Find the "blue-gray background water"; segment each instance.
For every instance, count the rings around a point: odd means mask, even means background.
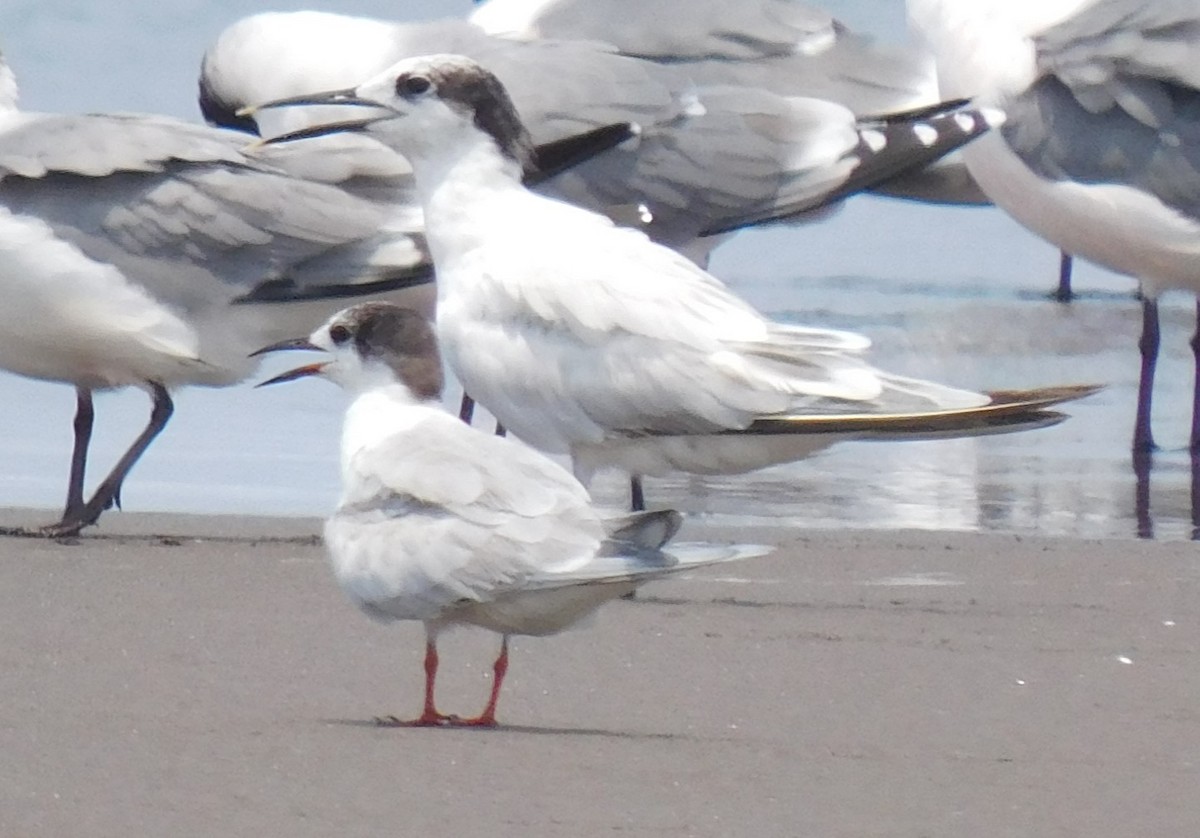
[[[1191,538],[1190,464],[1186,448],[1191,409],[1193,301],[1185,295],[1164,300],[1164,340],[1155,407],[1155,430],[1161,445],[1139,523],[1129,451],[1138,363],[1136,340],[1140,322],[1133,281],[1084,265],[1076,273],[1082,298],[1066,307],[1045,298],[1057,275],[1058,254],[995,210],[934,207],[857,197],[823,224],[743,234],[718,252],[712,269],[755,305],[778,318],[859,330],[874,339],[873,362],[896,371],[986,390],[1084,381],[1106,383],[1109,389],[1068,409],[1073,418],[1048,430],[982,439],[916,443],[846,443],[804,462],[737,477],[648,481],[650,500],[730,523],[785,519],[796,526],[977,529],[1097,537]],[[127,481],[123,499],[128,510],[321,516],[337,500],[337,449],[343,397],[331,384],[315,381],[257,391],[246,384],[224,390],[187,389],[178,393],[176,417]],[[246,0],[6,0],[0,7],[0,47],[18,75],[25,109],[51,111],[143,111],[196,119],[196,74],[202,52],[222,28],[244,14],[290,6]],[[74,400],[72,388],[0,374],[0,504],[59,508],[65,488]],[[147,419],[147,397],[132,391],[99,397],[92,472],[99,477]],[[833,0],[824,4],[850,25],[892,42],[904,39],[903,0]],[[359,0],[311,4],[334,11],[412,20],[466,14],[468,0]],[[599,499],[618,504],[624,486],[613,478],[596,484]]]

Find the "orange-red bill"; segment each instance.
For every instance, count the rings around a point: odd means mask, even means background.
[[[255,386],[260,387],[295,380],[304,377],[320,375],[329,362],[321,362],[302,366],[283,373],[260,383]]]

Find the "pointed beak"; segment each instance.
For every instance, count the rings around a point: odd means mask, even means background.
[[[280,99],[240,109],[236,115],[240,117],[252,117],[262,110],[299,106],[366,107],[381,110],[379,103],[358,97],[353,88],[349,88]],[[337,121],[304,128],[256,141],[247,147],[251,151],[267,146],[339,133],[362,132],[374,123],[391,118],[391,113],[361,119]]]
[[[261,104],[244,107],[235,112],[238,117],[252,117],[258,112],[262,110],[284,107],[301,106],[349,106],[380,107],[379,103],[363,99],[358,96],[354,88],[346,88],[272,100]]]
[[[269,353],[279,351],[326,351],[312,343],[308,338],[298,338],[285,340],[263,347],[251,353],[248,357],[255,357]]]
[[[328,136],[333,134],[363,132],[372,124],[390,118],[386,116],[360,120],[348,120],[317,125],[257,140],[248,144],[245,149],[251,151],[268,146],[306,139]]]
[[[302,366],[288,371],[255,385],[256,389],[266,386],[291,381],[305,377],[321,375],[328,362],[321,362]]]
[[[304,377],[321,375],[328,362],[318,362],[293,369],[257,384],[255,388],[294,380]],[[279,351],[319,351],[324,352],[325,350],[311,343],[308,338],[297,338],[278,342],[262,348],[251,353],[250,357],[256,357],[267,353]]]

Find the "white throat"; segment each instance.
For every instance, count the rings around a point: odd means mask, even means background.
[[[437,402],[425,402],[415,397],[405,385],[395,382],[388,385],[367,389],[359,393],[350,403],[345,416],[342,439],[342,465],[345,472],[356,453],[379,444],[388,438],[409,431],[431,410],[441,410]]]
[[[406,153],[412,162],[418,193],[425,216],[427,237],[434,264],[440,268],[448,266],[462,254],[469,252],[487,236],[489,217],[508,215],[509,201],[527,191],[521,182],[522,172],[517,162],[502,154],[490,137],[471,127],[441,134],[438,141]]]

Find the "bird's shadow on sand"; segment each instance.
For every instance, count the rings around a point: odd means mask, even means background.
[[[456,731],[479,735],[513,733],[524,735],[545,735],[594,737],[640,741],[696,741],[695,737],[678,734],[610,730],[595,728],[567,728],[540,726],[498,724],[494,727],[472,727],[448,725],[444,726],[411,727],[381,724],[372,719],[322,719],[322,723],[326,725],[373,729],[383,731],[407,731],[414,732],[435,731],[443,734]]]

